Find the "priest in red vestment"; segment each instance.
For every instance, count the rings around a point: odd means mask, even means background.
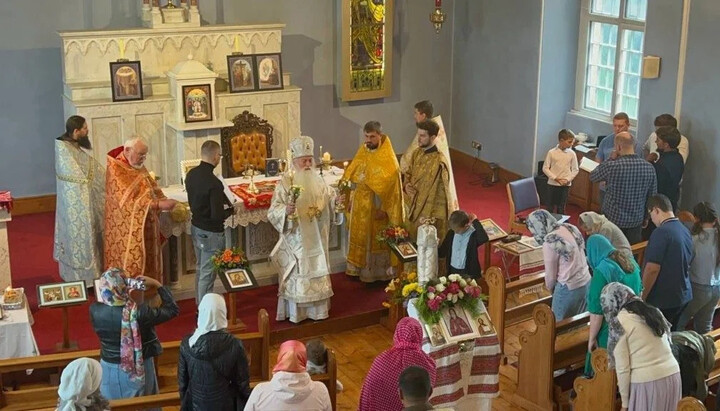
[[[104,250],[105,268],[115,267],[123,270],[128,277],[148,276],[162,282],[162,258],[161,247],[165,239],[160,235],[158,218],[160,211],[171,211],[178,202],[166,198],[144,165],[148,150],[147,144],[141,138],[133,138],[108,153],[106,179]]]

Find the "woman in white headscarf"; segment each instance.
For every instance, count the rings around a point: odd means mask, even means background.
[[[248,362],[242,342],[233,335],[227,332],[227,312],[224,298],[217,294],[210,293],[204,295],[199,306],[197,328],[193,334],[184,338],[181,344],[178,371],[179,390],[182,410],[208,410],[227,411],[244,409],[247,400],[250,395]]]
[[[59,399],[57,409],[59,411],[101,411],[110,410],[109,402],[100,394],[100,387],[102,380],[102,368],[99,362],[93,359],[87,358],[80,358],[69,363],[62,373],[58,390]]]
[[[610,221],[603,215],[590,211],[592,212],[584,212],[579,215],[579,223],[578,227],[588,236],[595,234],[601,235],[608,239],[611,244],[615,249],[629,257],[632,257],[631,245],[622,231],[615,224]]]

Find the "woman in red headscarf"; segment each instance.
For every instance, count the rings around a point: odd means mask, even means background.
[[[306,370],[306,363],[307,359],[306,348],[303,343],[293,340],[285,342],[280,346],[277,363],[273,370],[273,376],[271,381],[258,384],[253,390],[245,406],[246,411],[264,410],[285,411],[298,411],[307,410],[332,411],[331,400],[326,386],[320,382],[312,381]]]
[[[403,409],[403,405],[399,395],[398,383],[400,374],[409,366],[418,366],[424,368],[429,374],[432,386],[435,386],[436,378],[435,362],[430,356],[422,351],[422,345],[423,333],[421,324],[413,318],[405,317],[398,322],[395,330],[393,347],[379,355],[373,362],[362,388],[358,411],[398,411]]]

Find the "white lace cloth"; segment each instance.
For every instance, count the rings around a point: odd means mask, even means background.
[[[244,202],[240,198],[230,191],[226,189],[226,195],[230,198],[234,205],[234,213],[224,221],[224,227],[233,229],[239,226],[246,227],[251,224],[258,224],[261,222],[268,222],[268,208],[248,209],[244,206]],[[176,222],[172,220],[169,212],[162,212],[159,219],[161,232],[164,237],[174,236],[178,237],[184,234],[190,234],[191,221],[189,209],[188,212],[188,220],[183,222]],[[162,189],[164,194],[169,198],[181,202],[188,203],[187,193],[182,185],[172,185]],[[343,173],[343,170],[333,166],[330,170],[323,171],[323,175],[325,182],[329,185],[336,185]],[[250,178],[240,177],[224,179],[225,186],[241,184],[250,182]],[[281,177],[267,177],[259,176],[254,178],[255,183],[266,181],[278,181]]]
[[[417,241],[417,249],[418,253],[417,262],[417,273],[420,283],[425,283],[432,279],[437,278],[438,272],[438,240],[436,228],[431,224],[423,224],[418,228]]]

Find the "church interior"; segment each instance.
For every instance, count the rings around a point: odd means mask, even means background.
[[[720,56],[714,43],[719,37],[720,1],[704,0],[70,0],[0,2],[0,83],[8,98],[0,119],[0,287],[0,410],[421,410],[720,410],[720,253],[720,185],[715,186],[720,154]]]

